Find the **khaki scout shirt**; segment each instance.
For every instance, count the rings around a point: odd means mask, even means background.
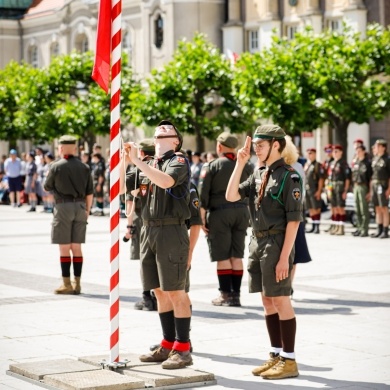
[[[212,210],[217,208],[224,204],[229,205],[233,203],[226,201],[226,191],[228,183],[234,169],[236,162],[236,155],[232,153],[228,153],[216,159],[209,163],[204,164],[200,175],[199,188],[201,207],[207,210]],[[240,182],[244,181],[250,176],[253,171],[253,168],[251,164],[247,163],[243,171]],[[238,203],[246,204],[246,202],[240,201]]]
[[[352,168],[352,179],[354,184],[366,185],[368,186],[369,185],[372,174],[372,170],[369,159],[366,157],[362,160],[356,159],[356,160]]]
[[[310,193],[315,193],[318,189],[319,180],[321,179],[325,179],[326,177],[326,173],[324,168],[321,163],[320,163],[316,160],[312,162],[308,161],[305,166],[306,184],[306,190],[312,192]]]
[[[288,222],[293,221],[302,221],[302,210],[303,206],[302,199],[302,186],[299,174],[290,166],[285,163],[283,158],[272,164],[269,168],[271,172],[260,207],[258,207],[258,195],[262,179],[265,173],[265,169],[258,169],[244,182],[239,185],[239,192],[242,199],[249,198],[249,206],[252,225],[254,231],[285,230]],[[277,197],[284,181],[284,184],[279,197]]]
[[[389,155],[385,154],[383,155],[374,157],[373,161],[372,162],[372,168],[373,172],[372,179],[375,180],[383,182],[387,188],[387,184],[390,177],[390,160]]]
[[[51,164],[49,172],[44,184],[45,191],[53,191],[55,200],[67,198],[76,198],[80,199],[92,194],[93,194],[93,183],[90,168],[79,160],[73,156],[69,156],[67,159],[63,158]]]
[[[347,180],[351,180],[351,170],[347,162],[343,159],[339,159],[339,160],[335,161],[337,160],[332,161],[330,168],[331,169],[331,173],[330,180],[333,182],[344,182]]]
[[[143,220],[153,220],[172,219],[176,218],[183,222],[190,217],[190,212],[188,204],[189,200],[189,189],[190,175],[189,166],[186,158],[182,156],[177,156],[172,150],[167,152],[159,159],[155,158],[146,163],[166,173],[174,179],[175,183],[170,189],[163,189],[152,183],[148,177],[141,171],[137,168],[127,173],[126,178],[126,183],[127,191],[131,191],[135,189],[139,189],[138,197],[141,199],[141,207],[142,211],[141,216]]]

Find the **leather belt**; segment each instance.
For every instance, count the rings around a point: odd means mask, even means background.
[[[70,203],[81,202],[85,202],[85,198],[58,198],[60,199],[56,199],[55,202],[56,204],[61,203]]]
[[[223,204],[219,206],[215,207],[211,207],[210,210],[211,211],[213,211],[225,209],[229,209],[246,208],[247,206],[248,205],[241,203],[237,204],[233,203],[229,204]]]
[[[185,224],[185,221],[179,219],[173,218],[167,218],[169,219],[155,220],[143,220],[143,226],[155,227],[171,225],[181,225]]]
[[[263,238],[268,237],[272,235],[276,235],[279,234],[286,232],[284,230],[270,229],[272,230],[258,231],[253,231],[253,234],[258,238]]]

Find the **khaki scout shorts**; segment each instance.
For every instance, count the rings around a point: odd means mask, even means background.
[[[387,186],[377,183],[373,183],[372,188],[373,189],[372,194],[372,202],[374,206],[383,207],[388,206],[388,199],[386,196]]]
[[[315,197],[314,194],[315,193],[310,190],[308,190],[307,189],[305,198],[306,204],[306,208],[309,209],[321,209],[321,197],[318,201]]]
[[[164,291],[170,291],[185,290],[187,279],[187,267],[189,248],[189,240],[188,231],[186,225],[180,225],[150,226],[143,226],[141,230],[141,243],[140,247],[141,269],[141,278],[144,291],[154,289],[159,287]]]
[[[248,273],[249,277],[248,282],[250,293],[262,292],[265,297],[290,296],[292,284],[291,277],[291,271],[293,267],[294,253],[294,248],[289,257],[289,277],[277,283],[276,280],[275,270],[278,262],[284,241],[284,233],[263,238],[251,237],[249,248],[248,268]]]
[[[56,244],[85,243],[87,220],[86,206],[85,202],[71,202],[67,203],[56,204],[53,213],[53,217],[51,237],[51,243]]]
[[[246,232],[249,225],[249,212],[247,207],[241,208],[232,208],[216,210],[209,213],[207,223],[209,230],[207,238],[210,256],[212,262],[230,259],[231,257],[240,258],[244,258]]]
[[[336,183],[338,184],[333,184],[333,186],[331,198],[331,206],[334,207],[345,207],[346,203],[345,199],[342,198],[343,193],[344,191],[344,187],[345,187],[344,183]]]

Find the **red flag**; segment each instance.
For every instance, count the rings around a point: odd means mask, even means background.
[[[111,42],[111,0],[100,0],[96,45],[95,60],[92,73],[92,77],[107,94],[108,92],[110,73]]]

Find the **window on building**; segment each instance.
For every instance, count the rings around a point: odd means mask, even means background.
[[[341,20],[337,19],[329,19],[327,25],[328,29],[329,29],[333,31],[341,31],[342,24]]]
[[[259,35],[257,30],[253,30],[248,32],[248,42],[249,50],[250,52],[254,52],[258,51],[259,47]]]
[[[131,39],[131,34],[129,31],[125,31],[123,35],[122,42],[122,49],[123,53],[127,54],[127,56],[128,62],[127,60],[128,65],[131,65],[132,50]]]
[[[296,25],[289,25],[291,26],[286,26],[286,35],[289,40],[290,40],[294,39],[295,35],[296,34],[298,30],[298,26]]]
[[[83,53],[87,52],[89,49],[89,44],[87,36],[85,34],[81,34],[77,36],[75,42],[75,49],[80,52]]]
[[[59,55],[60,53],[59,43],[57,42],[53,42],[50,47],[50,57],[53,58]]]
[[[35,45],[29,47],[28,56],[28,60],[31,65],[35,68],[38,68],[39,66],[38,47]]]
[[[164,35],[163,24],[163,19],[161,15],[159,14],[155,20],[154,25],[154,35],[155,35],[154,39],[154,43],[157,49],[162,48]]]

